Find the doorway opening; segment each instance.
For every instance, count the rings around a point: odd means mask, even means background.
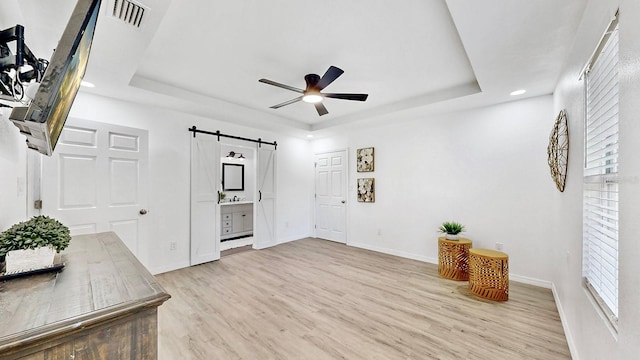
[[[221,256],[232,252],[224,251],[254,245],[254,206],[256,198],[256,149],[245,146],[222,142],[220,149],[220,162],[221,188],[218,214],[220,214],[220,246]]]

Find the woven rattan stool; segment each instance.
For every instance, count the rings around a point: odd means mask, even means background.
[[[468,280],[468,252],[472,245],[472,240],[462,238],[459,240],[448,240],[441,236],[438,240],[438,250],[439,260],[438,271],[441,276],[448,279],[457,280]]]
[[[504,301],[508,300],[509,279],[508,272],[508,254],[501,252],[487,249],[473,248],[469,250],[469,291],[475,295],[491,300],[500,301]]]

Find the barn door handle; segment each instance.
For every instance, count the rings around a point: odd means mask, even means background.
[[[262,194],[260,190],[259,191],[259,200],[257,201],[261,202],[262,196]]]
[[[141,209],[139,212],[140,215],[144,215],[148,213],[149,212],[145,209]]]

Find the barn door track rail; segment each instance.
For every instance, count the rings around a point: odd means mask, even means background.
[[[195,125],[188,129],[188,131],[193,132],[193,137],[195,138],[197,133],[206,134],[210,135],[217,136],[219,142],[221,137],[223,137],[252,142],[257,143],[260,148],[262,144],[273,145],[277,151],[277,141],[271,142],[263,141],[261,138],[255,139],[248,138],[231,135],[221,133],[218,129],[216,132],[201,130],[199,130]]]

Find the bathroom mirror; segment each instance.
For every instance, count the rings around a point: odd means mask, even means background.
[[[244,191],[244,164],[238,164],[222,163],[222,183],[223,191]]]

